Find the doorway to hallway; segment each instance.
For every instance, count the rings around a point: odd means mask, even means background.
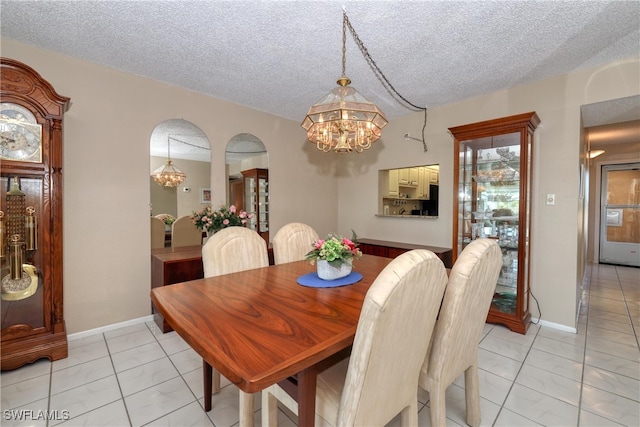
[[[599,262],[604,263],[626,265],[640,267],[640,162],[623,164],[602,166],[601,185],[600,245],[599,256]]]

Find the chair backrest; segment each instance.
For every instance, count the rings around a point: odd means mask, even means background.
[[[307,253],[313,249],[312,244],[319,239],[318,233],[310,226],[305,223],[288,223],[277,231],[272,241],[274,258],[274,263],[279,264],[302,260],[304,260]]]
[[[210,277],[258,268],[265,267],[269,265],[267,248],[265,240],[256,232],[250,229],[239,226],[234,226],[222,229],[209,238],[203,247],[202,254],[204,273],[204,277]]]
[[[150,217],[151,243],[151,249],[164,248],[165,244],[165,225],[163,221],[155,217]]]
[[[494,239],[476,239],[466,246],[457,259],[450,273],[446,290],[430,348],[421,371],[428,372],[429,377],[446,384],[450,383],[470,366],[477,361],[478,346],[502,265],[502,251]]]
[[[182,216],[174,221],[172,225],[171,247],[173,248],[185,246],[202,245],[202,232],[194,225],[190,216]]]
[[[337,425],[383,425],[388,422],[407,406],[407,402],[417,398],[418,377],[431,336],[447,281],[446,271],[442,262],[433,252],[426,250],[412,250],[397,257],[378,275],[366,295],[357,328],[338,414]]]

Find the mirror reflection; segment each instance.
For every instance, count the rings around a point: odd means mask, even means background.
[[[150,215],[164,220],[167,230],[171,231],[171,221],[181,217],[190,216],[193,211],[200,210],[203,205],[210,203],[211,193],[210,187],[211,177],[211,150],[209,140],[199,127],[190,122],[180,119],[172,119],[160,123],[153,131],[150,138]],[[183,182],[174,187],[158,185],[154,180],[151,173],[166,164],[169,158],[173,165],[186,175]]]
[[[379,170],[379,216],[393,216],[402,217],[406,216],[419,217],[438,217],[439,168],[439,164],[418,166],[384,170]]]
[[[228,142],[225,155],[228,181],[227,195],[227,205],[235,205],[238,210],[244,210],[253,216],[246,226],[258,232],[269,244],[269,203],[268,154],[266,148],[260,139],[250,133],[243,133],[235,136]]]

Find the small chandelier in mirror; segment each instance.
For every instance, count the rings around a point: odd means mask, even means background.
[[[183,183],[186,178],[186,174],[181,171],[175,166],[172,163],[170,155],[170,142],[172,138],[169,135],[168,140],[168,153],[166,163],[154,171],[151,175],[154,180],[158,185],[166,187],[176,187]]]
[[[325,152],[333,151],[343,153],[354,151],[359,152],[370,148],[374,142],[380,138],[383,128],[388,122],[383,112],[373,103],[369,101],[349,85],[352,81],[345,75],[346,63],[346,31],[348,19],[346,14],[343,10],[342,65],[342,77],[337,81],[338,87],[334,89],[317,103],[312,106],[303,121],[302,126],[307,132],[307,137],[310,142],[316,144],[317,148]]]

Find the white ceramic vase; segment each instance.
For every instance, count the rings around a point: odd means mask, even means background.
[[[319,278],[323,280],[333,280],[348,276],[352,270],[352,260],[348,260],[342,263],[340,267],[335,267],[331,265],[328,261],[324,260],[317,260],[317,273]]]

